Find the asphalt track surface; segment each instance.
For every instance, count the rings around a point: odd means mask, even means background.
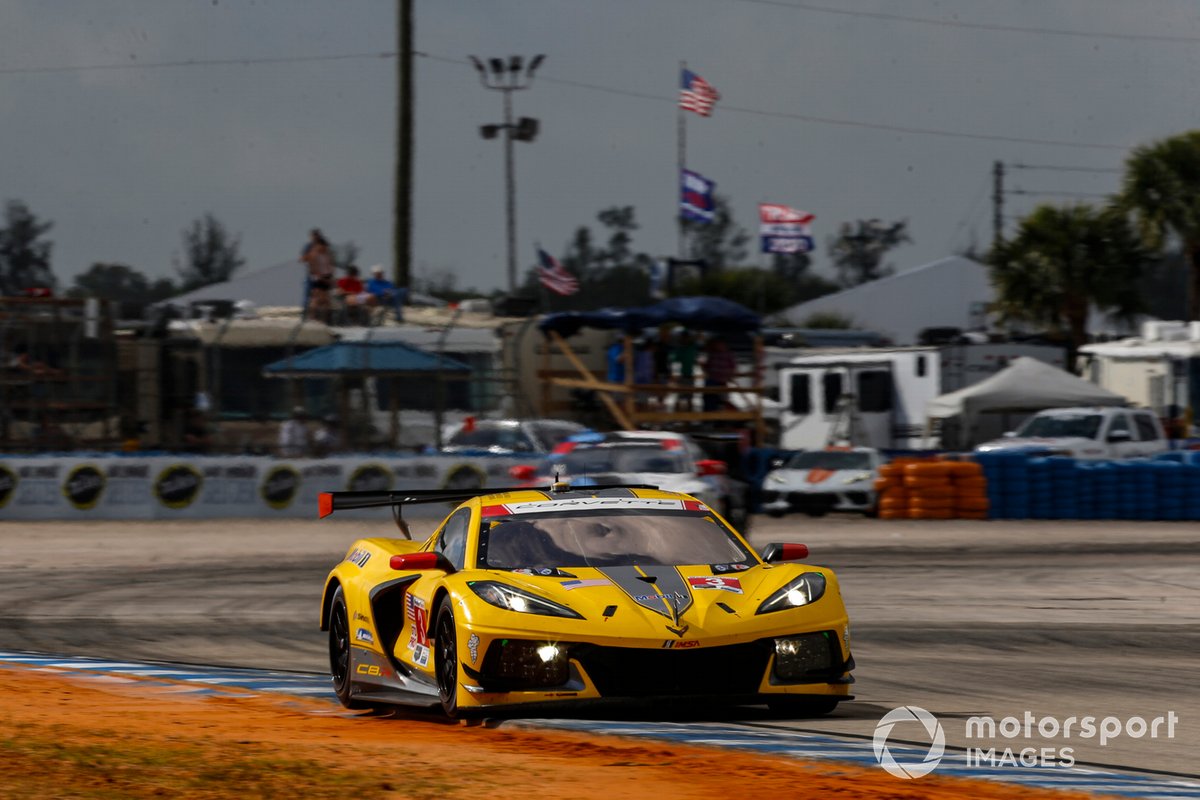
[[[800,731],[869,741],[881,717],[896,706],[917,705],[939,717],[949,748],[1071,748],[1077,762],[1192,776],[1200,776],[1200,526],[1184,523],[1108,522],[940,522],[884,521],[837,515],[819,520],[756,518],[752,542],[803,541],[812,547],[811,561],[837,569],[851,617],[858,697],[827,719],[771,722]],[[325,637],[316,627],[320,590],[325,574],[358,535],[389,535],[386,517],[380,523],[236,520],[184,522],[0,523],[0,649],[84,656],[325,672]],[[1109,741],[1039,734],[1037,721],[1081,717],[1152,720],[1174,714],[1172,737],[1162,724],[1157,738],[1121,734]],[[1027,718],[1034,720],[1032,738],[967,739],[966,718],[974,716]],[[762,724],[762,710],[694,711],[685,720]],[[891,741],[929,742],[918,725],[895,727]],[[655,709],[626,712],[633,721],[656,718]],[[432,529],[428,521],[413,525],[417,536]]]

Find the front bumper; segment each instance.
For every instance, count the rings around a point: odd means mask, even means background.
[[[534,654],[551,642],[496,637],[487,642],[475,669],[464,662],[463,705],[482,706],[592,699],[696,697],[733,700],[785,694],[848,698],[854,664],[843,636],[835,630],[820,630],[703,648],[696,640],[665,640],[657,647],[629,647],[583,642],[553,644],[561,663],[539,665]],[[506,657],[505,652],[521,651],[514,657]]]
[[[765,512],[785,513],[792,512],[823,511],[854,511],[865,512],[874,509],[875,496],[872,490],[851,488],[837,491],[788,491],[764,490],[762,494],[762,507]]]

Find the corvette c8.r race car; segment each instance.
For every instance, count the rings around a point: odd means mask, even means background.
[[[338,492],[321,495],[321,516],[343,509],[453,500],[461,502],[425,543],[396,538],[359,539],[327,578],[321,606],[321,628],[328,631],[333,686],[340,701],[350,709],[393,704],[441,706],[449,716],[523,704],[627,698],[693,697],[760,704],[798,715],[825,715],[850,696],[852,662],[847,614],[832,570],[793,562],[808,555],[803,544],[770,544],[761,557],[714,511],[691,496],[642,486],[573,488],[561,482],[543,489],[400,492]],[[397,523],[406,534],[408,529],[397,509]]]

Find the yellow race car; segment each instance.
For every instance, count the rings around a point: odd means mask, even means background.
[[[625,698],[696,697],[740,703],[762,703],[800,715],[826,714],[847,698],[853,681],[848,618],[835,575],[829,569],[792,562],[809,554],[804,544],[771,544],[760,555],[714,511],[689,495],[638,486],[577,488],[559,482],[544,489],[328,493],[320,496],[321,517],[342,509],[393,506],[400,529],[407,534],[400,507],[417,502],[461,502],[424,543],[398,538],[359,539],[327,577],[321,605],[321,630],[327,630],[333,686],[340,701],[350,709],[395,704],[441,706],[450,717],[519,704]]]

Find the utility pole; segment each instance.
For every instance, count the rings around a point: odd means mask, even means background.
[[[994,207],[993,222],[994,233],[993,238],[993,249],[1001,243],[1003,235],[1003,226],[1004,182],[1005,168],[1002,161],[996,160],[993,167],[993,203]]]
[[[480,130],[482,138],[493,139],[503,129],[505,141],[506,225],[508,290],[510,295],[515,294],[517,273],[516,260],[516,234],[515,171],[512,145],[514,141],[533,142],[539,130],[538,119],[523,117],[513,123],[511,92],[527,89],[532,85],[534,73],[544,59],[545,55],[538,55],[532,58],[526,68],[522,56],[513,55],[506,61],[500,58],[489,58],[490,73],[478,57],[469,56],[485,88],[503,92],[504,123],[481,126]]]
[[[393,257],[393,281],[397,287],[410,289],[411,273],[412,190],[413,176],[413,110],[414,104],[413,57],[413,0],[397,0],[397,146],[394,185]]]

